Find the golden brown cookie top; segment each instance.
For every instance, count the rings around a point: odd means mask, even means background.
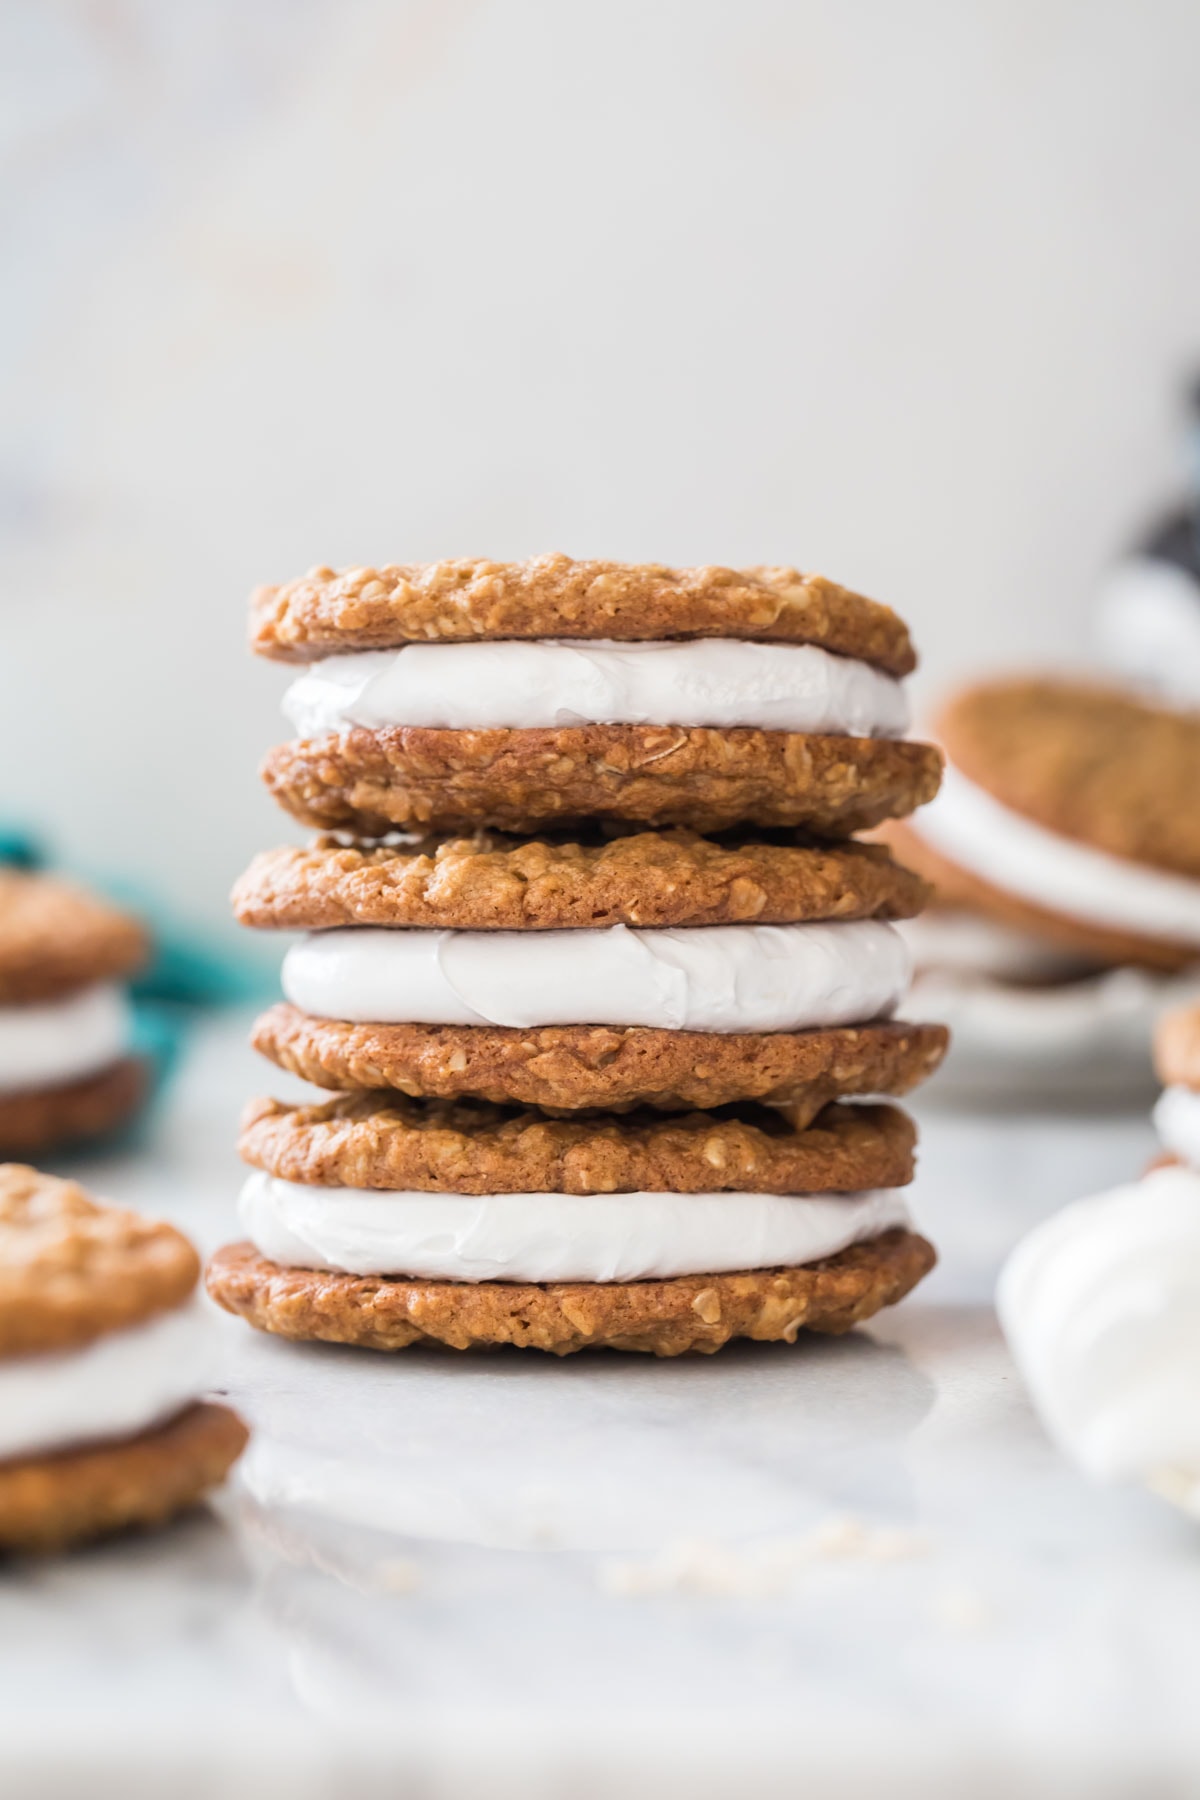
[[[484,1194],[493,1192],[560,1193],[760,1191],[778,1193],[845,1191],[904,1185],[912,1179],[915,1132],[909,1117],[893,1106],[829,1105],[806,1130],[798,1131],[771,1110],[748,1107],[720,1113],[555,1119],[471,1101],[422,1101],[376,1094],[345,1095],[314,1106],[289,1106],[269,1099],[250,1103],[238,1145],[244,1160],[280,1178],[312,1185]]]
[[[1166,1086],[1183,1086],[1200,1092],[1200,1002],[1169,1012],[1158,1024],[1154,1041],[1155,1064],[1159,1078]]]
[[[951,763],[1004,805],[1052,831],[1111,854],[1186,875],[1200,875],[1200,808],[1195,801],[1200,775],[1200,716],[1165,710],[1103,686],[1050,678],[1008,678],[979,683],[961,692],[943,708],[937,730]]]
[[[22,1164],[0,1164],[0,1356],[76,1348],[109,1331],[126,1328],[182,1303],[194,1288],[200,1272],[199,1257],[187,1239],[171,1225],[93,1201],[77,1183],[54,1178]]]
[[[387,847],[349,847],[333,836],[319,838],[306,848],[285,847],[259,855],[234,888],[233,907],[241,924],[278,929],[318,929],[354,925],[483,930],[590,928],[609,926],[682,927],[748,922],[781,923],[815,920],[913,917],[929,897],[925,883],[892,861],[882,846],[721,843],[681,829],[637,834],[595,843],[522,840],[488,832]]]
[[[438,640],[567,638],[630,641],[723,637],[811,644],[870,663],[898,677],[912,672],[916,659],[905,624],[893,611],[821,577],[778,566],[736,570],[714,566],[676,569],[660,565],[575,560],[557,553],[514,563],[469,559],[335,571],[321,566],[289,584],[259,588],[251,597],[251,645],[260,654],[281,660],[306,661],[336,653]]]
[[[145,959],[148,949],[147,934],[136,920],[84,889],[59,878],[10,868],[0,868],[0,1005],[52,1000],[89,983],[129,976]]]

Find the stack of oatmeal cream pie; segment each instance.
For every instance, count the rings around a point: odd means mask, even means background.
[[[299,667],[284,706],[298,737],[267,757],[265,782],[290,814],[329,835],[258,857],[235,889],[236,915],[250,927],[307,932],[284,960],[286,1001],[259,1020],[254,1043],[277,1064],[334,1092],[319,1105],[253,1104],[240,1143],[251,1173],[240,1202],[247,1240],[220,1251],[209,1270],[209,1289],[228,1310],[273,1333],[392,1349],[427,1340],[462,1349],[509,1344],[563,1353],[596,1345],[668,1355],[716,1349],[735,1336],[793,1341],[801,1328],[840,1333],[906,1294],[934,1263],[933,1249],[912,1230],[900,1190],[913,1176],[914,1128],[904,1112],[866,1097],[903,1094],[931,1073],[945,1052],[943,1028],[892,1020],[909,980],[908,952],[890,921],[915,915],[927,897],[923,881],[851,834],[913,811],[938,789],[939,752],[907,738],[902,679],[915,665],[906,626],[889,609],[792,569],[674,569],[546,558],[515,565],[470,561],[330,572],[255,594],[253,648]]]

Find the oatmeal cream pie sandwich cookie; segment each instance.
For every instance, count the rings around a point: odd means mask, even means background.
[[[89,892],[59,878],[12,868],[0,869],[0,1155],[32,1155],[104,1133],[129,1119],[148,1090],[148,1072],[143,1061],[131,1052],[133,1019],[123,984],[148,957],[147,935],[135,920]]]
[[[954,697],[934,723],[947,757],[944,785],[935,802],[916,821],[887,830],[900,854],[935,884],[942,903],[998,922],[1095,965],[1127,965],[1172,973],[1200,961],[1200,811],[1195,800],[1200,768],[1200,717],[1149,705],[1115,690],[1056,678],[1013,678],[980,683]]]
[[[196,1502],[220,1482],[245,1445],[246,1431],[234,1412],[200,1399],[213,1380],[212,1327],[195,1292],[200,1262],[190,1243],[174,1227],[92,1201],[80,1187],[18,1164],[0,1165],[0,1551],[51,1551],[129,1527],[154,1526]]]
[[[260,1018],[253,1041],[274,1062],[322,1086],[537,1106],[550,1114],[646,1107],[676,1111],[752,1100],[783,1108],[800,1128],[838,1095],[903,1094],[935,1070],[947,1045],[942,1027],[894,1021],[910,973],[908,952],[892,923],[921,909],[926,887],[878,845],[706,838],[681,828],[618,837],[516,840],[494,833],[359,848],[330,838],[260,856],[237,885],[233,905],[241,923],[308,933],[284,959],[286,1001]]]
[[[804,1131],[767,1109],[750,1106],[717,1113],[564,1120],[472,1102],[437,1103],[357,1094],[312,1107],[259,1102],[247,1114],[240,1149],[254,1168],[240,1200],[247,1240],[219,1252],[208,1270],[209,1291],[226,1309],[277,1335],[394,1350],[427,1340],[456,1350],[511,1345],[563,1354],[588,1347],[670,1354],[714,1351],[736,1336],[793,1342],[801,1329],[840,1333],[906,1294],[934,1263],[933,1249],[913,1231],[899,1190],[912,1177],[914,1132],[905,1114],[886,1106],[831,1105]]]
[[[268,786],[286,809],[306,824],[377,838],[394,829],[451,832],[487,825],[528,834],[589,820],[717,830],[734,825],[801,827],[838,837],[912,811],[936,793],[941,759],[934,747],[909,741],[903,680],[916,663],[905,625],[892,611],[823,579],[788,569],[666,568],[546,556],[515,564],[465,560],[312,573],[301,581],[257,591],[252,603],[252,644],[263,655],[304,665],[283,703],[298,738],[270,753],[263,771]]]

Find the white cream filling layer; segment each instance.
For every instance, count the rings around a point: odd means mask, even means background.
[[[1101,1479],[1149,1478],[1164,1470],[1200,1471],[1200,1175],[1172,1166],[1138,1182],[1067,1207],[1022,1240],[1002,1271],[997,1296],[1001,1324],[1050,1437],[1089,1473]]]
[[[1165,1148],[1195,1171],[1200,1171],[1200,1093],[1181,1086],[1167,1087],[1160,1097],[1155,1107],[1153,1116],[1155,1127]]]
[[[622,643],[607,641],[508,641],[427,643],[333,656],[312,664],[287,689],[282,709],[298,734],[305,739],[353,727],[552,728],[594,723],[761,729],[883,737],[903,736],[910,718],[902,684],[867,664],[814,647],[728,640]]]
[[[908,987],[912,963],[903,939],[891,925],[876,920],[779,926],[725,926],[678,930],[634,930],[620,925],[593,931],[463,932],[351,927],[314,933],[288,951],[281,975],[286,998],[310,1015],[353,1022],[505,1026],[519,1028],[578,1023],[722,1032],[769,1032],[864,1022],[891,1013]]]
[[[81,1348],[0,1360],[0,1461],[56,1451],[88,1443],[128,1438],[167,1420],[212,1387],[215,1376],[215,1333],[202,1301],[198,1299],[129,1329],[106,1333]]]
[[[1200,585],[1183,569],[1166,561],[1139,556],[1116,567],[1102,590],[1099,618],[1100,639],[1108,662],[1182,705],[1200,704]]]
[[[1054,833],[1009,809],[948,765],[938,797],[923,810],[914,829],[945,857],[997,888],[1059,914],[1094,925],[1191,946],[1200,951],[1200,881],[1121,859]]]
[[[585,1196],[522,1193],[475,1196],[421,1192],[386,1192],[299,1185],[256,1170],[245,1183],[238,1204],[243,1227],[261,1254],[282,1265],[373,1275],[470,1282],[615,1282],[805,1264],[909,1222],[907,1209],[897,1189],[842,1195],[615,1193]]]
[[[97,984],[52,1002],[0,1007],[0,1093],[13,1093],[46,1086],[61,1085],[100,1071],[127,1053],[132,1031],[131,1010],[124,989],[114,984]]]

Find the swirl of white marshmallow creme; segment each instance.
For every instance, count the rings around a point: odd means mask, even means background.
[[[1058,914],[1090,924],[1196,948],[1200,955],[1200,881],[1120,858],[1048,830],[1008,808],[948,765],[938,797],[922,810],[914,830],[951,861],[997,888]]]
[[[289,950],[282,971],[283,992],[294,1005],[317,1017],[365,1023],[489,1024],[523,1029],[562,1024],[633,1026],[730,1033],[786,1031],[862,1023],[891,1013],[909,986],[912,959],[900,934],[888,923],[869,920],[777,926],[721,926],[676,930],[615,928],[493,933],[350,927],[313,933]]]
[[[996,1302],[1004,1332],[1049,1436],[1090,1474],[1101,1479],[1152,1479],[1174,1471],[1200,1477],[1200,1175],[1172,1166],[1157,1171],[1138,1182],[1069,1206],[1023,1238],[1001,1272]]]
[[[623,643],[607,641],[507,641],[411,644],[398,649],[341,654],[314,663],[290,685],[283,700],[283,712],[302,739],[359,727],[377,729],[402,726],[456,729],[569,727],[587,724],[650,724],[890,737],[903,736],[910,720],[902,684],[867,664],[811,646],[724,640]]]
[[[12,1093],[68,1083],[97,1072],[118,1060],[128,1050],[132,1029],[131,1011],[124,989],[114,984],[95,984],[54,1001],[0,1007],[0,1093]]]
[[[245,1231],[260,1253],[278,1264],[358,1274],[470,1282],[617,1282],[807,1264],[910,1221],[898,1189],[853,1194],[786,1196],[755,1193],[609,1193],[584,1196],[534,1193],[480,1195],[325,1188],[296,1184],[256,1170],[243,1186],[238,1208]]]
[[[1164,1089],[1154,1109],[1154,1124],[1164,1147],[1192,1169],[1200,1172],[1200,1093],[1180,1085]]]
[[[0,1364],[0,1460],[42,1454],[86,1444],[129,1438],[164,1422],[203,1395],[214,1383],[217,1365],[215,1332],[202,1300],[195,1298],[183,1306],[126,1329],[105,1333],[80,1348],[6,1358]]]

